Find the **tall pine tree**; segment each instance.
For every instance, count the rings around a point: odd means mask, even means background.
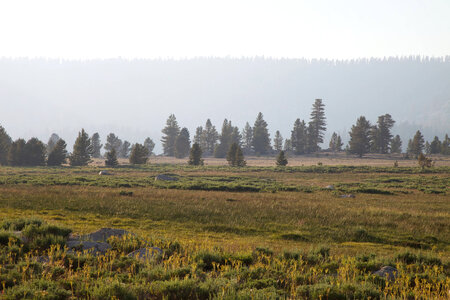
[[[326,128],[326,121],[324,107],[326,106],[322,103],[322,99],[316,99],[313,105],[312,110],[310,117],[309,127],[310,143],[309,148],[311,152],[315,152],[320,150],[319,144],[323,143],[323,135]]]
[[[244,128],[242,131],[242,144],[243,150],[245,154],[249,154],[252,152],[253,134],[253,129],[247,121]]]
[[[74,145],[72,154],[69,157],[69,161],[71,166],[86,166],[91,160],[91,155],[92,151],[91,140],[83,128],[79,133]]]
[[[214,157],[219,158],[223,158],[225,157],[230,146],[232,142],[233,127],[231,122],[226,119],[225,119],[223,123],[221,133],[219,139],[219,143],[216,145],[214,153]]]
[[[175,145],[175,157],[179,158],[183,158],[187,156],[188,156],[190,149],[190,136],[189,132],[187,128],[182,128],[176,140]]]
[[[300,155],[305,153],[307,149],[307,130],[305,122],[300,120],[301,119],[296,119],[293,129],[291,132],[291,146],[295,154]]]
[[[99,133],[97,133],[97,132],[93,134],[91,138],[92,150],[92,157],[96,158],[100,158],[101,156],[101,149],[103,146],[101,143]]]
[[[371,126],[369,121],[363,116],[357,119],[356,125],[353,125],[350,132],[349,131],[350,136],[349,149],[350,153],[358,154],[361,157],[370,150],[370,138],[369,134]]]
[[[11,138],[7,133],[5,129],[0,125],[0,165],[6,165],[8,162],[8,153],[12,143],[12,139]]]
[[[270,137],[268,131],[268,126],[267,122],[263,119],[263,115],[260,111],[255,121],[253,128],[253,136],[252,145],[254,150],[257,155],[263,155],[268,153],[271,149],[270,141]]]
[[[413,138],[411,147],[412,145],[411,153],[415,155],[417,157],[423,152],[424,148],[424,138],[420,131],[418,130]]]
[[[171,114],[168,118],[166,122],[166,125],[162,132],[164,134],[161,140],[163,148],[163,151],[164,155],[169,156],[175,156],[175,143],[178,136],[180,132],[180,128],[174,114]]]
[[[280,131],[277,130],[276,132],[273,140],[274,144],[274,149],[278,152],[282,151],[283,143],[283,138],[280,132]]]

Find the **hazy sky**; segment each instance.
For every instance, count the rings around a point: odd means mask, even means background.
[[[174,1],[170,0],[158,1],[88,1],[2,0],[0,4],[0,57],[57,57],[75,59],[120,57],[129,58],[186,58],[200,56],[260,56],[279,57],[334,58],[345,59],[361,57],[374,57],[412,55],[441,56],[450,55],[450,0],[369,0],[253,1],[211,1]]]

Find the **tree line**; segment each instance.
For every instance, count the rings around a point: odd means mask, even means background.
[[[180,158],[189,157],[189,164],[200,166],[203,162],[202,157],[211,156],[218,158],[226,158],[231,166],[245,166],[244,155],[270,155],[277,154],[277,165],[287,165],[286,154],[303,155],[320,151],[326,127],[325,106],[321,99],[316,99],[312,106],[309,122],[296,118],[289,138],[284,139],[279,130],[276,131],[272,143],[267,124],[261,111],[257,116],[252,127],[247,121],[242,131],[229,120],[224,119],[220,134],[209,118],[204,125],[197,127],[191,144],[190,132],[186,127],[180,128],[174,113],[169,116],[162,131],[163,135],[161,141],[164,155]],[[155,142],[150,138],[146,138],[142,144],[138,143],[132,144],[111,133],[107,136],[105,145],[101,144],[100,136],[97,132],[90,136],[82,128],[73,146],[73,151],[68,154],[66,142],[56,134],[52,134],[46,144],[34,137],[27,141],[20,138],[13,141],[4,128],[0,125],[0,164],[15,166],[56,166],[67,163],[73,166],[87,165],[94,158],[101,158],[101,148],[105,149],[105,166],[116,166],[119,158],[128,158],[131,164],[144,164],[153,153]],[[395,123],[391,115],[386,114],[378,117],[377,123],[373,124],[363,116],[359,117],[349,132],[350,140],[344,150],[341,137],[334,131],[331,137],[328,150],[334,152],[345,151],[350,154],[355,154],[361,157],[368,153],[401,153],[402,141],[399,135],[393,136],[391,130]],[[408,142],[406,154],[418,157],[421,153],[450,155],[450,140],[447,134],[441,142],[437,136],[430,142],[425,142],[422,132],[418,131]]]

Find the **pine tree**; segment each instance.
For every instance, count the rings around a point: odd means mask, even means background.
[[[169,156],[175,156],[175,143],[178,136],[180,132],[180,128],[178,125],[178,123],[174,114],[171,114],[167,120],[166,123],[166,127],[161,131],[164,135],[161,140],[163,148],[163,151],[164,155]]]
[[[144,145],[137,143],[132,146],[131,153],[129,159],[130,164],[144,164],[147,162],[149,154],[148,150]]]
[[[246,165],[243,154],[242,150],[237,143],[232,143],[227,153],[226,159],[227,159],[229,165],[232,166],[242,167]]]
[[[45,146],[39,139],[35,138],[30,138],[32,139],[28,140],[25,146],[25,165],[30,166],[42,166],[46,164],[46,148]]]
[[[448,135],[449,134],[446,134],[444,140],[442,141],[441,148],[441,154],[446,155],[450,155],[450,139]]]
[[[288,163],[288,161],[286,157],[285,158],[285,154],[284,151],[280,151],[276,159],[276,165],[279,166],[286,166]]]
[[[283,143],[283,138],[280,132],[280,131],[277,130],[275,134],[274,140],[274,149],[278,152],[282,151]]]
[[[358,154],[361,158],[365,153],[369,152],[370,147],[370,143],[369,132],[371,127],[370,122],[365,119],[364,115],[357,119],[356,125],[353,125],[350,132],[349,131],[350,136],[349,149],[350,153]]]
[[[8,164],[11,166],[21,166],[26,165],[26,148],[25,150],[26,143],[24,139],[19,139],[15,141],[14,141],[9,148],[9,150],[7,158]]]
[[[235,165],[238,167],[242,167],[246,166],[246,161],[245,161],[243,153],[241,147],[237,146],[235,158]]]
[[[212,155],[214,152],[217,142],[219,138],[219,135],[216,129],[212,124],[210,120],[211,119],[207,119],[204,130],[203,131],[203,138],[201,141],[200,146],[204,148],[206,156],[207,155]]]
[[[101,156],[101,149],[103,146],[101,143],[99,134],[98,133],[94,133],[91,138],[92,150],[92,157],[96,158],[100,158]]]
[[[295,154],[300,155],[305,153],[306,152],[307,144],[307,131],[305,122],[300,120],[301,119],[296,119],[293,129],[291,132],[291,142],[292,148]]]
[[[197,166],[199,165],[203,165],[202,152],[202,150],[199,144],[195,142],[190,150],[190,152],[188,164],[191,165]]]
[[[377,126],[378,135],[377,147],[379,151],[379,153],[385,154],[389,152],[391,145],[392,139],[391,128],[394,126],[395,122],[392,118],[390,114],[386,114],[378,117]]]
[[[376,125],[372,125],[369,130],[370,149],[369,152],[374,153],[379,153],[380,151],[380,146],[379,148],[380,141],[380,137],[379,135],[380,133],[377,126]]]
[[[119,157],[124,158],[129,158],[130,153],[131,149],[131,144],[127,141],[125,140],[122,144],[120,148]]]
[[[437,154],[441,152],[441,146],[442,148],[441,142],[437,136],[435,136],[433,140],[430,144],[430,154]]]
[[[399,135],[397,135],[392,139],[390,147],[391,149],[391,153],[401,153],[402,149],[402,143],[401,139]]]
[[[412,155],[413,153],[416,157],[423,152],[424,148],[424,138],[420,131],[418,130],[413,138],[412,143]]]
[[[113,133],[110,133],[107,137],[107,141],[104,147],[106,151],[111,151],[113,148],[115,151],[117,155],[120,151],[122,146],[122,141],[119,139],[120,138]]]
[[[190,147],[190,136],[189,132],[187,128],[182,128],[175,142],[175,157],[179,158],[183,158],[189,155]]]
[[[147,137],[144,142],[144,146],[148,149],[149,155],[150,157],[153,153],[153,149],[154,151],[155,144],[151,138],[149,137]]]
[[[232,123],[226,119],[225,119],[222,126],[221,134],[219,138],[219,142],[216,146],[214,152],[214,157],[219,158],[223,158],[225,157],[230,146],[232,142],[232,138],[233,128]]]
[[[118,166],[119,163],[118,163],[116,150],[113,148],[108,152],[106,154],[105,166],[110,167],[114,167]]]
[[[253,129],[247,121],[246,124],[242,132],[242,138],[243,142],[242,143],[243,149],[246,154],[250,154],[252,150],[253,138]]]
[[[47,143],[46,148],[46,153],[49,154],[53,149],[60,138],[56,133],[52,133]]]
[[[206,145],[205,136],[204,131],[202,126],[198,126],[196,129],[196,132],[193,139],[193,143],[199,145],[200,148],[201,146],[202,151],[206,151],[207,146]]]
[[[407,147],[407,149],[406,153],[409,154],[413,154],[413,143],[412,139],[409,139]]]
[[[69,161],[71,166],[84,166],[88,165],[89,162],[91,162],[91,158],[92,148],[90,139],[88,135],[83,128],[79,133],[74,145],[72,154],[69,157]]]
[[[293,151],[292,143],[290,139],[286,139],[284,145],[283,150],[284,148],[284,151],[288,153]]]
[[[315,152],[320,150],[319,144],[323,142],[323,134],[326,129],[326,121],[324,107],[326,106],[322,103],[322,99],[316,99],[311,112],[309,126],[310,124],[309,136],[310,134],[310,143],[309,147],[311,152]]]
[[[4,165],[8,164],[8,153],[12,143],[12,141],[11,137],[7,134],[5,129],[0,125],[0,165]]]
[[[67,147],[66,143],[63,139],[59,139],[51,151],[48,156],[47,163],[48,166],[60,166],[64,163],[66,163],[67,156],[67,152],[66,147]]]
[[[270,137],[268,131],[268,126],[267,122],[263,119],[263,115],[260,111],[255,121],[253,128],[253,136],[252,145],[254,150],[257,155],[263,155],[268,153],[271,149],[270,141]]]
[[[237,146],[241,146],[242,144],[242,135],[241,135],[238,127],[232,127],[231,139],[231,143],[235,143],[239,145]]]
[[[342,149],[343,143],[342,143],[340,135],[339,135],[335,132],[333,132],[333,133],[330,140],[329,145],[330,150],[334,152],[342,151]]]

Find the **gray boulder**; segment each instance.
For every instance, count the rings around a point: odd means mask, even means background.
[[[86,240],[100,242],[106,242],[110,237],[114,236],[120,238],[125,235],[127,235],[131,233],[127,231],[122,229],[105,228],[101,228],[101,229],[95,232],[85,235],[81,236],[80,240]]]
[[[112,175],[114,174],[106,170],[103,170],[99,172],[99,175]]]
[[[379,270],[374,272],[373,274],[381,277],[386,278],[386,276],[389,281],[394,281],[397,276],[398,272],[399,271],[395,268],[390,266],[384,266]]]
[[[129,257],[133,257],[144,261],[148,260],[152,258],[156,255],[162,255],[163,251],[158,247],[149,247],[147,248],[141,248],[132,252],[127,255]]]
[[[341,197],[339,198],[355,198],[355,195],[351,194],[344,194],[339,196]]]
[[[74,251],[86,251],[95,255],[104,254],[112,247],[108,243],[91,241],[70,240],[66,242],[66,244],[69,249],[68,253],[74,253]]]
[[[160,174],[155,177],[155,181],[161,180],[162,181],[177,181],[180,180],[176,177],[171,175],[164,174]]]

